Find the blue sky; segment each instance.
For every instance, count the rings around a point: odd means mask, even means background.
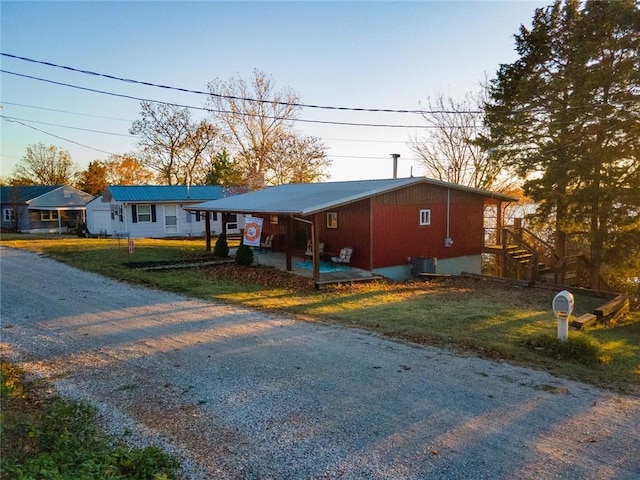
[[[239,76],[249,81],[255,67],[272,76],[277,88],[289,87],[296,91],[303,103],[368,108],[415,109],[439,92],[455,99],[477,90],[484,77],[493,78],[500,64],[516,60],[513,36],[522,24],[529,26],[535,10],[549,2],[513,1],[333,2],[28,2],[0,1],[1,52],[120,77],[203,91],[209,81]],[[4,73],[0,75],[0,113],[39,130],[17,123],[1,122],[0,176],[8,177],[30,143],[54,144],[68,151],[80,168],[111,153],[125,153],[135,149],[135,139],[127,135],[132,122],[139,117],[139,102],[80,90]],[[297,122],[296,127],[301,133],[322,138],[332,161],[331,180],[389,178],[392,174],[391,153],[400,153],[398,176],[423,174],[406,142],[417,135],[424,135],[424,129],[339,126]],[[125,95],[203,107],[205,97],[114,81],[5,57],[0,57],[2,70]],[[304,109],[300,118],[340,122],[412,125],[426,124],[418,114],[340,112]]]

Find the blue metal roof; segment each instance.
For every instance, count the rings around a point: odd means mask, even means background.
[[[185,203],[206,201],[219,199],[225,197],[225,188],[218,186],[190,186],[188,189],[186,185],[171,186],[165,185],[155,186],[151,185],[139,186],[125,185],[127,186],[109,186],[105,192],[103,200],[107,202],[113,200],[120,202],[147,202],[151,203],[172,202],[181,202]]]

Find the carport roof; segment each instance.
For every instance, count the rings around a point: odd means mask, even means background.
[[[192,210],[240,213],[285,214],[304,216],[351,203],[381,194],[413,185],[424,184],[471,192],[492,199],[511,202],[518,199],[508,196],[439,181],[422,177],[411,178],[313,183],[303,184],[288,184],[248,193],[202,203],[190,205],[188,209]]]

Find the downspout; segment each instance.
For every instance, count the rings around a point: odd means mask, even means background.
[[[449,248],[453,245],[453,241],[450,236],[450,188],[447,188],[447,211],[446,226],[446,230],[445,247]]]

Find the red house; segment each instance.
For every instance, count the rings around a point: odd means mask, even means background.
[[[351,265],[393,279],[404,279],[411,276],[411,265],[420,265],[414,259],[435,259],[430,263],[438,265],[435,273],[458,274],[463,271],[480,273],[484,238],[484,213],[486,205],[495,204],[500,219],[503,202],[514,202],[516,198],[425,178],[405,178],[401,179],[373,180],[284,185],[194,205],[189,209],[227,214],[247,214],[263,218],[263,237],[275,235],[273,249],[287,252],[287,264],[290,269],[292,254],[304,252],[309,240],[314,240],[314,273],[318,273],[317,265],[321,255],[316,245],[324,244],[324,254],[336,254],[344,247],[353,247]]]

